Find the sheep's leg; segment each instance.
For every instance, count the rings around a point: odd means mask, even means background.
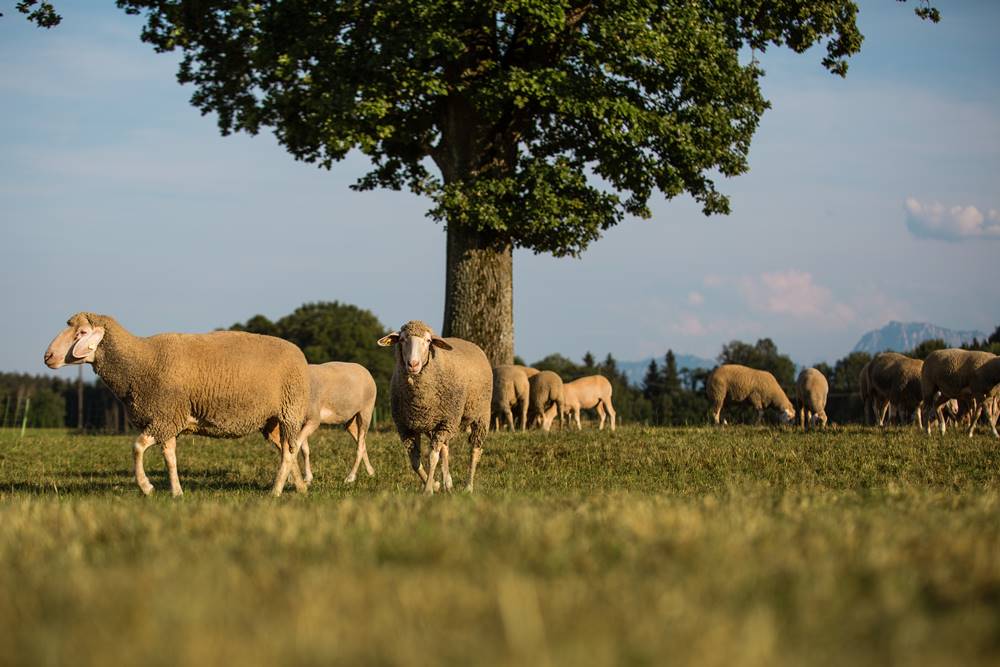
[[[304,467],[305,469],[304,480],[307,485],[313,480],[313,475],[311,467],[310,453],[308,439],[320,426],[320,422],[315,420],[307,420],[300,432],[298,440],[300,449],[304,460]],[[279,443],[279,452],[281,448]]]
[[[285,427],[281,427],[281,462],[271,494],[277,497],[281,495],[290,475],[297,492],[304,494],[307,490],[307,486],[303,478],[297,461],[298,451],[297,437],[293,439]]]
[[[602,401],[602,402],[609,416],[610,425],[610,429],[613,433],[616,429],[616,412],[609,399],[606,403]]]
[[[434,477],[441,455],[441,450],[444,445],[445,439],[440,433],[436,432],[431,436],[431,444],[429,454],[429,463],[427,473],[427,480],[424,487],[424,495],[433,495],[434,491]]]
[[[527,431],[528,400],[521,400],[521,431]]]
[[[359,418],[359,445],[362,451],[362,456],[366,471],[370,477],[375,475],[375,471],[369,460],[367,449],[366,436],[370,426],[370,415],[361,415]]]
[[[606,416],[606,412],[603,401],[599,401],[596,406],[596,410],[598,414],[599,418],[599,430],[603,430],[605,424]]]
[[[505,413],[506,423],[512,433],[516,431],[515,423],[512,411],[509,405],[505,407]]]
[[[981,416],[981,413],[983,409],[983,405],[981,403],[977,403],[972,414],[973,414],[968,434],[970,438],[973,437],[975,430],[977,424]]]
[[[176,453],[176,437],[172,437],[162,443],[162,452],[167,468],[173,497],[179,497],[183,494],[177,470]]]
[[[403,442],[407,449],[409,456],[412,468],[421,480],[426,484],[430,478],[424,468],[420,459],[420,434],[404,437]],[[435,491],[439,487],[438,483],[434,483]]]
[[[450,474],[449,463],[449,445],[446,443],[441,446],[441,457],[442,477],[444,490],[450,492],[453,487],[453,481]]]
[[[485,434],[482,424],[474,421],[469,439],[471,446],[470,475],[468,484],[465,490],[471,494],[474,490],[474,481],[476,469],[482,453],[482,446],[485,439]]]
[[[143,433],[138,436],[133,445],[134,469],[135,478],[138,485],[144,494],[148,496],[153,492],[154,488],[148,479],[145,473],[143,463],[143,457],[146,450],[155,443],[155,439],[147,433]]]

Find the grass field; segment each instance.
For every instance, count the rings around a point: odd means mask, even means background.
[[[130,438],[45,432],[0,432],[0,663],[15,665],[407,664],[423,665],[665,665],[1000,664],[1000,445],[987,436],[931,438],[909,430],[837,429],[811,434],[749,427],[670,429],[630,428],[608,433],[490,435],[475,493],[422,497],[394,433],[376,434],[369,441],[377,478],[360,475],[353,488],[340,483],[353,459],[353,442],[341,431],[323,430],[312,440],[316,480],[307,496],[267,497],[278,457],[259,437],[227,442],[185,437],[177,449],[184,498],[171,500],[161,456],[151,448],[145,461],[157,494],[145,499],[132,480]],[[468,451],[463,438],[451,448],[456,487],[466,481]]]

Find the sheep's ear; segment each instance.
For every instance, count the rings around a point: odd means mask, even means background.
[[[436,347],[440,348],[444,350],[451,350],[454,348],[442,338],[438,336],[432,336],[431,340],[431,344]]]
[[[80,359],[84,359],[90,356],[96,349],[103,338],[105,331],[103,327],[94,327],[90,332],[77,341],[72,350],[73,357]]]
[[[399,332],[393,332],[377,340],[377,345],[384,347],[395,345],[399,339]]]

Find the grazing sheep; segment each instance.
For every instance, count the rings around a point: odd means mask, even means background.
[[[500,430],[500,419],[504,417],[511,431],[516,431],[514,416],[511,408],[516,408],[520,416],[521,430],[526,430],[530,388],[528,376],[523,367],[514,365],[501,365],[493,369],[492,415],[496,422],[496,430]]]
[[[758,416],[758,423],[762,422],[764,409],[768,407],[776,407],[780,412],[780,417],[785,424],[795,419],[795,411],[791,402],[774,377],[770,372],[753,369],[737,364],[724,364],[713,370],[706,380],[706,393],[712,405],[710,414],[716,424],[720,424],[720,414],[725,401],[735,402],[748,401],[756,409]]]
[[[915,422],[921,426],[921,378],[923,361],[893,352],[884,352],[876,355],[870,363],[869,370],[870,389],[874,396],[878,397],[882,408],[876,416],[879,426],[884,426],[886,422],[886,415],[890,408],[902,419],[904,415],[912,415]]]
[[[931,418],[936,415],[942,435],[946,433],[946,421],[942,412],[942,405],[951,398],[959,399],[971,397],[972,392],[971,385],[973,375],[976,370],[997,357],[988,352],[952,348],[933,351],[924,361],[921,376],[922,410],[927,419],[927,433],[931,433]]]
[[[560,426],[562,428],[565,415],[564,392],[563,382],[559,375],[554,372],[546,370],[536,374],[529,379],[530,393],[530,401],[529,422],[534,426],[539,424],[546,433],[550,430],[553,418],[558,415]],[[555,406],[556,411],[547,416],[550,406]]]
[[[606,412],[610,417],[610,430],[614,431],[616,427],[616,413],[611,403],[612,387],[610,382],[604,377],[600,375],[591,375],[564,384],[564,408],[571,424],[574,419],[578,430],[582,430],[580,415],[581,409],[596,409],[599,416],[599,430],[603,430]],[[551,420],[547,414],[546,419]]]
[[[970,389],[975,407],[972,414],[969,436],[972,437],[982,412],[985,410],[993,435],[1000,438],[996,428],[998,417],[997,403],[1000,396],[1000,357],[995,357],[982,365],[973,372],[970,384]]]
[[[798,377],[796,387],[800,410],[800,417],[801,427],[805,430],[807,426],[807,419],[810,424],[814,425],[818,422],[825,427],[828,420],[825,409],[829,388],[828,382],[821,372],[814,368],[803,369]]]
[[[882,410],[882,402],[873,392],[871,387],[870,374],[871,360],[862,367],[859,376],[859,393],[863,406],[864,417],[866,425],[871,425],[878,417]]]
[[[183,432],[223,438],[236,438],[258,431],[281,448],[281,463],[271,493],[280,496],[290,473],[298,492],[307,490],[297,464],[297,441],[309,401],[309,380],[305,358],[297,346],[279,338],[242,332],[220,331],[204,334],[161,334],[148,337],[135,337],[110,316],[81,312],[68,319],[68,327],[57,335],[44,355],[45,364],[54,369],[69,364],[91,363],[96,373],[126,406],[131,420],[141,432],[133,446],[135,478],[144,495],[154,491],[142,467],[144,451],[158,441],[161,445],[174,497],[182,495],[176,464],[176,437]]]
[[[322,364],[310,364],[308,368],[310,383],[310,399],[307,414],[299,436],[299,444],[304,460],[304,480],[308,485],[313,479],[308,438],[322,424],[342,424],[355,440],[357,445],[356,461],[344,482],[349,484],[355,481],[358,468],[363,459],[369,477],[375,474],[368,457],[366,447],[366,434],[370,425],[377,394],[376,384],[369,371],[359,364],[346,362],[330,362]]]
[[[518,368],[525,372],[526,376],[530,379],[536,375],[540,372],[538,369],[528,366],[518,365],[512,365],[513,367]]]
[[[492,370],[485,354],[473,343],[457,338],[442,338],[435,335],[429,326],[420,321],[411,321],[377,341],[379,346],[394,346],[396,363],[391,381],[391,406],[393,418],[403,443],[407,447],[412,467],[424,483],[424,492],[431,495],[435,489],[434,475],[440,458],[445,489],[450,491],[453,485],[449,469],[449,441],[458,433],[471,426],[469,441],[472,447],[469,480],[466,491],[473,492],[475,471],[489,427],[492,392]],[[420,434],[427,434],[430,438],[429,469],[425,471],[420,460]]]

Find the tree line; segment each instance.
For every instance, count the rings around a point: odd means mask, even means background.
[[[613,400],[620,422],[676,426],[705,424],[709,407],[704,388],[710,369],[678,367],[674,352],[669,349],[661,360],[652,359],[640,385],[631,384],[610,353],[600,362],[588,351],[578,363],[556,352],[529,364],[539,369],[557,372],[566,382],[597,373],[608,378],[613,388]],[[394,364],[393,357],[373,343],[388,330],[371,311],[337,301],[308,303],[274,322],[261,314],[232,325],[228,329],[281,337],[299,346],[310,364],[334,360],[356,362],[371,371],[378,388],[377,411],[387,420],[389,412],[389,384]],[[120,402],[101,381],[83,382],[79,379],[0,372],[0,427],[68,427],[86,430],[120,432],[127,429],[127,417]],[[832,422],[863,422],[863,410],[858,394],[858,378],[862,367],[872,359],[867,352],[853,352],[831,364],[815,364],[830,382],[827,412]],[[751,343],[735,340],[724,345],[716,359],[720,363],[736,363],[771,372],[794,401],[797,366],[769,337]],[[974,340],[964,347],[1000,354],[1000,325],[986,340]],[[927,340],[906,354],[922,359],[935,350],[947,347],[943,340]],[[750,421],[751,413],[740,414],[738,408],[734,420]],[[514,362],[525,364],[519,356]]]

